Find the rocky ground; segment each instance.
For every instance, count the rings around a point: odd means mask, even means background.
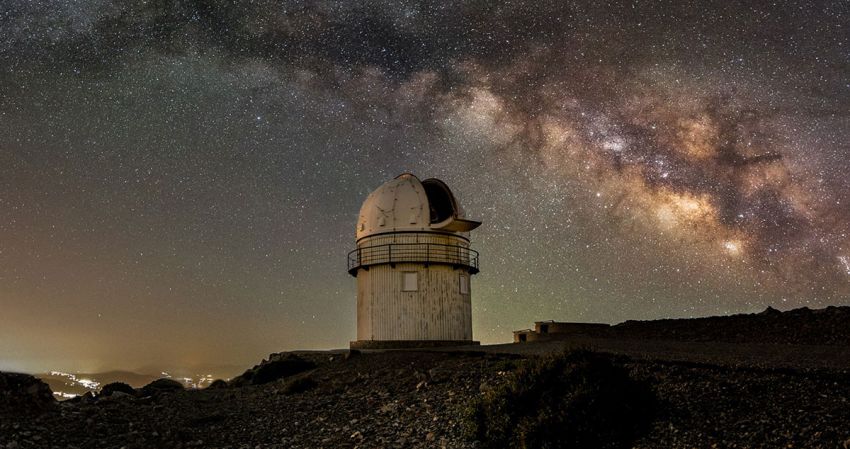
[[[501,376],[498,366],[504,358],[479,354],[399,353],[365,354],[347,358],[342,354],[317,353],[300,355],[318,366],[295,377],[309,377],[317,385],[307,391],[294,393],[287,390],[292,376],[263,384],[200,390],[182,390],[135,396],[121,394],[94,400],[58,404],[46,412],[24,416],[14,413],[0,417],[0,447],[13,448],[40,447],[117,447],[138,448],[161,447],[229,447],[236,448],[275,447],[310,448],[367,447],[474,447],[462,438],[459,417],[467,399],[477,393],[482,383],[497,382]]]
[[[804,374],[790,370],[772,370],[737,368],[723,368],[697,364],[656,362],[629,364],[633,377],[648,380],[661,401],[662,407],[651,431],[637,442],[636,447],[657,448],[665,447],[810,448],[850,448],[850,378],[847,374],[815,373]]]
[[[392,352],[359,354],[348,358],[339,353],[312,353],[299,355],[317,366],[304,372],[259,385],[227,386],[202,390],[150,391],[136,395],[114,393],[108,397],[61,403],[24,414],[6,408],[0,416],[0,447],[90,448],[209,447],[253,448],[278,447],[306,448],[371,447],[399,448],[418,447],[480,447],[463,436],[462,421],[469,401],[484,389],[505,381],[524,355],[475,352]],[[841,447],[850,443],[850,374],[839,371],[779,369],[720,366],[695,363],[621,359],[634,378],[648,382],[662,404],[650,430],[634,443],[634,447],[657,448],[680,447]],[[295,379],[312,379],[305,392],[292,387]]]
[[[845,344],[814,345],[753,342],[676,341],[653,338],[597,338],[575,336],[558,341],[437,350],[348,353],[344,351],[277,354],[228,383],[218,382],[204,390],[184,390],[182,386],[166,380],[138,390],[116,384],[100,395],[56,404],[47,386],[32,377],[0,373],[0,448],[341,448],[482,447],[482,443],[470,440],[464,430],[471,402],[493,387],[510,382],[516,367],[534,357],[582,347],[603,353],[626,368],[632,378],[649,385],[658,402],[650,427],[630,445],[639,448],[783,447],[788,448],[850,448],[850,352]]]

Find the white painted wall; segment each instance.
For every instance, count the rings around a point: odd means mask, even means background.
[[[427,268],[420,264],[400,263],[393,267],[389,265],[380,265],[358,272],[357,340],[472,340],[472,328],[470,295],[460,294],[459,275],[469,276],[465,269],[456,269],[449,265],[432,264]],[[418,272],[419,291],[402,291],[402,280],[404,271]]]
[[[461,294],[460,275],[471,277],[466,268],[445,264],[433,263],[427,266],[423,263],[397,263],[393,266],[389,264],[373,265],[368,269],[360,268],[357,273],[357,340],[472,340],[471,293],[471,282],[468,294]],[[358,241],[359,247],[389,243],[439,243],[468,246],[468,241],[460,236],[425,233],[378,235]],[[418,276],[418,291],[402,291],[404,272],[416,272]]]

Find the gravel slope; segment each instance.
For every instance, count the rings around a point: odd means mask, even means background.
[[[261,385],[165,393],[139,398],[124,396],[105,398],[94,402],[62,403],[43,414],[0,413],[0,447],[163,448],[207,447],[232,448],[340,448],[479,447],[463,437],[461,423],[464,407],[484,388],[504,382],[516,360],[559,349],[565,345],[587,346],[587,341],[484,347],[479,351],[422,351],[365,353],[348,358],[339,353],[303,353],[299,355],[315,362],[317,368],[297,376],[310,376],[318,385],[307,392],[288,393],[286,379]],[[649,432],[634,443],[639,448],[696,447],[841,447],[850,437],[850,376],[844,371],[806,365],[805,359],[794,366],[746,365],[750,353],[734,354],[735,347],[725,346],[726,360],[719,360],[724,344],[713,349],[711,358],[724,363],[708,364],[685,360],[659,360],[666,350],[647,353],[653,342],[609,341],[621,353],[630,353],[634,357],[614,356],[629,369],[633,377],[648,382],[663,405]]]

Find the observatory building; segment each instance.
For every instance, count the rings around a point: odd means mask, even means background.
[[[466,219],[462,209],[446,184],[433,178],[422,181],[412,174],[405,173],[385,183],[370,194],[362,205],[356,227],[356,248],[348,254],[348,272],[357,278],[357,340],[350,343],[356,349],[442,346],[472,344],[472,334],[470,276],[478,272],[478,253],[470,248],[468,232],[479,226],[480,222]]]

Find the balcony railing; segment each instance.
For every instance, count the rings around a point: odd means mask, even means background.
[[[407,262],[428,264],[435,263],[467,267],[472,275],[479,272],[478,263],[478,252],[463,246],[457,245],[430,243],[391,243],[364,247],[360,247],[348,253],[347,264],[349,273],[355,277],[358,268],[381,264],[390,264]]]

